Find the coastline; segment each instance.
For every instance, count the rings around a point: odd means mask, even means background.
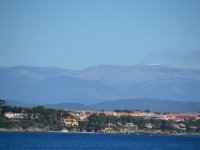
[[[169,135],[167,136],[185,135],[200,136],[200,133],[186,132],[173,132],[167,131],[155,130],[149,131],[151,130],[140,130],[132,132],[72,132],[67,130],[55,131],[49,131],[38,128],[29,128],[25,129],[19,128],[14,128],[10,129],[0,128],[0,133],[3,132],[33,132],[50,133],[64,133],[68,134],[67,133],[71,134],[72,133],[77,134],[75,133],[82,134],[116,134],[133,135],[156,135],[165,136]]]

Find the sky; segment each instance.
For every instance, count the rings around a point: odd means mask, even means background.
[[[82,69],[91,66],[108,64],[113,65],[163,64],[178,67],[200,69],[200,0],[83,0],[36,0],[32,1],[22,0],[0,0],[0,66],[17,66],[21,65],[36,66],[54,66],[71,69]]]

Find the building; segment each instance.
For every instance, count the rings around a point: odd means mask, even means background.
[[[126,112],[117,112],[116,116],[118,117],[125,116],[130,116],[130,113]]]
[[[181,123],[182,124],[174,124],[173,127],[177,129],[185,131],[186,130],[186,126],[185,125]]]
[[[148,123],[144,125],[146,127],[144,128],[151,129],[153,128],[153,125],[150,123]]]
[[[101,113],[105,114],[105,116],[116,116],[118,114],[116,112],[110,111],[101,111],[100,113],[99,111],[99,115]]]
[[[62,122],[63,126],[71,127],[70,126],[72,127],[73,126],[78,126],[78,123],[76,119],[70,118],[62,118]]]
[[[82,121],[87,119],[90,115],[95,114],[97,113],[94,111],[80,111],[82,110],[78,111],[74,110],[75,111],[67,111],[69,114],[73,116],[73,118],[77,118],[75,119]]]
[[[126,123],[125,126],[126,128],[138,130],[138,126],[136,125],[133,124],[135,123]]]
[[[188,120],[190,119],[193,120],[197,117],[196,116],[192,114],[184,114],[170,113],[171,114],[167,114],[166,117],[168,117],[168,118],[177,122]]]
[[[24,115],[23,113],[19,113],[7,112],[6,114],[5,112],[5,117],[8,119],[15,121],[17,121],[23,119]]]

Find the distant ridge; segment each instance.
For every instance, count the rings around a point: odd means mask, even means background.
[[[105,101],[109,101],[119,99],[136,98],[141,99],[145,98],[150,99],[166,99],[174,101],[193,101],[200,102],[200,70],[176,68],[163,65],[137,65],[127,66],[105,65],[104,65],[90,67],[82,70],[70,70],[54,67],[36,67],[26,66],[4,67],[0,67],[0,97],[4,99],[18,99],[25,103],[38,103],[42,104],[65,103],[72,103],[91,104]]]
[[[143,110],[143,111],[148,109],[149,110],[153,112],[194,112],[200,112],[200,102],[187,102],[171,101],[167,100],[149,99],[121,99],[123,100],[109,101],[103,102],[95,104],[90,105],[90,107],[96,110],[109,110],[122,109],[120,110],[126,109],[130,110],[134,109]]]
[[[113,111],[117,109],[124,110],[122,109],[133,110],[140,110],[144,111],[145,110],[149,110],[152,112],[159,112],[163,113],[165,112],[192,113],[200,112],[200,102],[187,102],[171,101],[167,100],[149,99],[121,99],[123,100],[108,101],[86,105],[78,103],[65,103],[49,104],[43,105],[44,107],[49,108],[57,109],[74,110],[97,110],[95,111],[106,110]],[[19,101],[11,100],[7,101],[7,105],[15,106],[30,107],[34,107],[40,105],[34,104],[25,104]]]
[[[75,103],[60,103],[56,104],[51,104],[43,105],[47,108],[59,109],[72,110],[92,110],[90,107],[83,104]]]

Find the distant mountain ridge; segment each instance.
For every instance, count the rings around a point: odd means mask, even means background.
[[[195,113],[196,112],[200,112],[200,102],[187,102],[171,101],[167,100],[149,99],[121,99],[123,100],[109,101],[103,102],[95,104],[90,105],[90,107],[96,110],[112,110],[119,109],[121,110],[126,109],[131,110],[135,109],[142,110],[149,110],[153,112],[191,112]]]
[[[47,104],[43,105],[44,107],[49,108],[57,109],[74,110],[93,110],[97,111],[104,110],[113,111],[117,109],[124,110],[139,110],[143,111],[145,110],[149,110],[152,112],[162,112],[160,113],[169,112],[188,113],[193,113],[200,112],[200,102],[187,102],[171,101],[167,100],[149,99],[120,99],[122,100],[108,101],[103,102],[99,103],[96,103],[88,105],[77,103],[65,103]],[[6,100],[6,104],[9,105],[13,106],[32,107],[39,106],[36,104],[29,104],[18,101],[12,100]]]
[[[161,65],[141,65],[123,66],[104,65],[91,67],[81,70],[70,70],[54,67],[32,67],[28,66],[6,67],[0,67],[0,97],[4,99],[16,99],[24,102],[39,103],[43,104],[64,103],[68,102],[73,103],[91,104],[105,101],[109,101],[119,99],[135,98],[158,99],[166,99],[174,101],[193,101],[200,102],[200,70],[186,69],[177,68]]]

